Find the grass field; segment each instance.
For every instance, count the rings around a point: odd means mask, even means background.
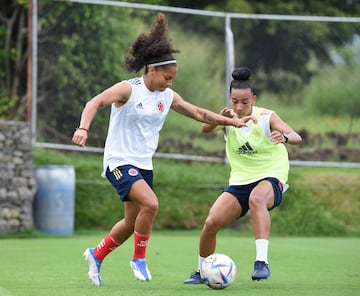
[[[154,231],[148,249],[148,265],[153,277],[152,282],[142,282],[136,281],[129,266],[129,261],[132,255],[132,238],[105,259],[102,268],[103,287],[92,286],[87,277],[87,265],[83,260],[82,252],[86,247],[95,245],[104,236],[104,232],[88,233],[78,233],[69,237],[60,237],[48,236],[37,238],[0,238],[1,267],[0,272],[0,295],[5,296],[38,295],[107,295],[162,295],[166,296],[195,295],[248,295],[291,296],[304,295],[329,296],[336,295],[343,296],[360,295],[360,258],[359,254],[360,238],[329,238],[273,237],[270,242],[270,263],[273,274],[268,281],[254,282],[250,279],[254,258],[254,241],[251,235],[228,230],[219,234],[217,251],[227,254],[234,259],[238,269],[236,283],[224,290],[212,290],[204,285],[184,285],[183,280],[196,268],[197,258],[198,231]]]

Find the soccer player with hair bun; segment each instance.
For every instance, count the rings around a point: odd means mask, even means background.
[[[256,121],[249,121],[247,126],[239,128],[213,123],[204,123],[202,132],[208,133],[219,129],[225,134],[226,148],[226,153],[231,169],[229,184],[222,192],[212,206],[209,212],[200,235],[199,244],[198,269],[185,280],[184,284],[201,284],[202,280],[199,272],[204,259],[215,252],[216,244],[216,237],[219,230],[234,221],[246,215],[247,211],[251,212],[255,239],[256,255],[253,272],[251,276],[252,280],[263,280],[268,278],[271,274],[268,262],[268,251],[270,231],[270,218],[269,211],[281,204],[283,192],[289,187],[286,183],[288,178],[289,163],[286,145],[291,144],[300,144],[302,140],[298,134],[273,111],[256,106],[256,94],[254,85],[250,77],[250,70],[244,67],[233,70],[232,79],[230,86],[230,108],[225,108],[219,113],[232,119],[250,116],[256,117]]]
[[[253,117],[249,116],[242,118],[229,118],[196,106],[186,101],[177,93],[170,88],[173,80],[177,74],[177,63],[173,55],[180,51],[175,49],[167,35],[168,23],[164,14],[158,13],[150,32],[140,34],[133,43],[126,58],[126,67],[129,72],[137,72],[144,68],[144,75],[127,80],[119,82],[108,88],[88,101],[82,112],[79,126],[75,131],[72,138],[73,143],[84,148],[86,143],[91,123],[100,107],[111,106],[111,111],[107,136],[104,149],[103,168],[102,176],[107,178],[117,192],[124,205],[124,217],[114,225],[110,231],[96,247],[86,249],[84,254],[89,266],[89,278],[96,287],[101,285],[100,269],[103,261],[109,253],[113,251],[134,234],[134,252],[130,264],[136,279],[143,281],[152,280],[146,261],[146,251],[151,232],[154,219],[158,209],[158,199],[153,190],[153,168],[152,159],[158,145],[159,133],[170,109],[190,118],[204,123],[240,127],[244,126]]]

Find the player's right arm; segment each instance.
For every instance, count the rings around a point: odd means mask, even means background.
[[[84,147],[88,136],[88,131],[90,127],[91,123],[94,118],[96,114],[98,109],[110,105],[114,102],[116,107],[119,107],[126,103],[131,94],[131,85],[127,82],[123,81],[115,84],[94,97],[87,102],[82,112],[81,118],[79,126],[75,131],[72,138],[73,143],[79,146]]]

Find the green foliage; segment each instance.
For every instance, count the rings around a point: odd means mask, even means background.
[[[273,224],[272,233],[282,235],[307,235],[340,236],[359,235],[360,199],[359,169],[319,168],[291,167],[289,179],[290,189],[285,193],[282,205],[271,212]],[[228,184],[229,167],[223,164],[216,164],[197,162],[183,162],[161,159],[154,159],[154,190],[158,197],[160,206],[154,225],[154,229],[186,229],[201,228],[210,207],[220,193],[222,188]],[[35,164],[71,164],[75,166],[76,178],[75,228],[79,230],[84,229],[110,229],[114,223],[123,216],[123,208],[117,194],[108,181],[100,177],[102,165],[102,156],[85,153],[62,153],[40,149],[34,149]],[[251,216],[247,216],[235,222],[230,227],[246,231],[252,231]]]
[[[39,16],[38,73],[38,113],[45,117],[38,122],[39,139],[63,143],[79,120],[79,114],[87,100],[115,82],[127,78],[128,75],[121,66],[127,49],[134,37],[148,28],[156,11],[137,10],[63,1],[41,0],[38,5]],[[291,94],[299,91],[316,71],[308,68],[308,61],[314,56],[322,63],[329,63],[328,45],[345,45],[360,30],[358,24],[315,22],[288,22],[256,20],[234,20],[232,24],[236,45],[236,65],[246,64],[255,71],[259,87],[274,92],[282,91],[284,102],[289,103]],[[26,21],[22,22],[26,18],[29,1],[25,0],[5,1],[1,11],[0,44],[0,74],[2,94],[14,103],[3,105],[5,117],[16,117],[25,118],[25,109],[21,101],[26,92]],[[305,1],[252,1],[246,0],[208,1],[178,1],[154,0],[141,3],[244,13],[264,13],[298,15],[357,16],[360,9],[357,1]],[[171,35],[186,34],[180,47],[185,52],[191,52],[186,46],[187,40],[196,51],[208,52],[208,43],[215,44],[210,46],[210,51],[216,59],[223,58],[224,22],[223,18],[167,13],[170,18],[170,31]],[[182,69],[189,67],[188,77],[192,77],[194,72],[213,74],[213,87],[216,94],[223,85],[219,75],[224,75],[223,70],[213,72],[214,68],[203,71],[204,67],[216,64],[200,58],[193,63],[181,62]],[[104,134],[101,127],[107,126],[106,115],[95,118],[93,128],[100,136],[91,143],[99,146],[104,140]],[[188,90],[190,83],[180,83],[178,89]],[[202,81],[192,80],[192,84],[201,88]],[[173,34],[171,27],[177,25],[181,28]],[[198,65],[202,72],[196,70],[194,64]],[[22,40],[22,45],[15,43]],[[217,69],[224,69],[222,64]]]
[[[358,235],[358,231],[355,226],[360,222],[358,211],[360,211],[360,193],[359,195],[360,186],[356,180],[360,175],[359,169],[349,170],[344,169],[314,168],[306,168],[292,167],[290,173],[290,182],[291,186],[289,192],[285,193],[282,205],[274,212],[272,221],[275,231],[283,234],[296,235],[310,235],[329,236]]]
[[[346,232],[346,227],[340,224],[331,212],[327,212],[325,207],[313,196],[301,189],[291,190],[288,193],[284,194],[284,203],[278,208],[278,212],[274,211],[272,222],[275,232],[288,235],[303,236],[315,235],[324,236],[335,236],[344,235]]]
[[[50,127],[59,133],[63,130],[67,131],[69,141],[72,131],[78,124],[81,112],[87,100],[119,80],[126,79],[128,74],[122,67],[130,38],[139,30],[136,25],[130,28],[129,23],[133,23],[130,14],[124,11],[110,7],[48,1],[42,4],[40,12],[42,25],[39,39],[44,40],[39,48],[39,92],[40,96],[38,107],[39,112],[42,116],[39,125],[39,132],[47,138],[51,132]],[[99,135],[98,139],[92,138],[88,144],[102,146],[105,137],[103,133],[108,121],[107,111],[96,117],[92,125],[92,131]],[[59,141],[64,142],[64,138],[56,136],[54,142]],[[50,36],[56,36],[56,40],[47,37]]]
[[[39,71],[37,140],[41,141],[70,144],[70,140],[73,130],[78,124],[83,107],[89,99],[114,83],[132,76],[122,67],[128,47],[137,35],[142,32],[147,32],[156,12],[143,10],[46,0],[40,2],[39,13],[41,23],[39,35]],[[236,65],[248,65],[252,70],[258,89],[276,94],[281,103],[302,103],[302,99],[298,95],[314,73],[318,73],[319,68],[309,65],[309,61],[316,61],[316,65],[329,62],[329,55],[326,49],[327,44],[343,44],[357,31],[357,25],[330,24],[323,22],[303,22],[301,26],[296,22],[290,22],[255,20],[232,20],[232,24],[235,40]],[[185,14],[167,13],[169,21],[169,35],[173,39],[175,47],[182,51],[177,57],[179,64],[179,72],[173,86],[186,100],[216,112],[224,106],[227,88],[224,84],[225,53],[224,48],[224,19],[215,17],[189,16]],[[226,5],[219,1],[198,3],[178,2],[179,7],[183,3],[190,7],[205,8],[235,12],[265,13],[269,3],[244,1],[226,1]],[[98,113],[91,126],[92,137],[88,141],[88,146],[103,146],[108,122],[109,107]],[[164,128],[170,134],[199,129],[196,122],[181,119],[176,115],[168,120]],[[270,11],[295,14],[306,7],[302,4],[276,2]],[[173,5],[166,1],[147,1],[148,4]],[[316,11],[317,6],[309,3],[309,12]],[[333,13],[339,10],[327,8]]]
[[[232,19],[231,23],[235,41],[235,57],[236,65],[247,65],[255,74],[258,88],[280,94],[286,103],[293,100],[292,95],[302,90],[302,86],[308,83],[313,73],[306,65],[313,55],[321,64],[328,64],[332,59],[327,49],[328,45],[343,45],[350,41],[360,30],[360,24],[295,21]],[[335,5],[332,1],[327,1],[326,5],[322,2],[280,1],[243,1],[229,0],[211,7],[212,9],[243,13],[298,15],[340,16],[359,13],[359,6],[353,3],[339,3]]]
[[[13,100],[7,97],[3,94],[1,90],[0,91],[0,118],[5,119],[7,119],[9,112],[14,106],[15,102],[15,100]]]
[[[22,102],[26,89],[26,67],[27,51],[26,36],[27,30],[26,25],[27,7],[28,1],[20,0],[15,1],[3,1],[1,5],[0,16],[0,103],[0,118],[7,119],[16,119],[25,118],[25,113],[17,110],[25,109]]]
[[[304,90],[303,97],[308,110],[316,114],[325,114],[335,116],[340,116],[346,114],[358,117],[360,116],[360,104],[358,90],[358,81],[353,77],[359,77],[360,73],[360,68],[356,67],[352,68],[340,65],[338,66],[324,68],[318,75],[313,77],[309,85]]]
[[[66,143],[70,143],[71,133],[78,123],[80,118],[80,114],[86,101],[113,83],[128,78],[133,75],[128,73],[121,67],[129,45],[138,34],[149,30],[148,26],[153,22],[154,12],[144,11],[136,12],[137,22],[132,21],[132,10],[84,5],[58,3],[59,9],[54,8],[52,1],[50,6],[44,6],[42,10],[48,9],[49,13],[43,16],[42,21],[44,25],[43,36],[53,33],[60,37],[54,44],[53,40],[42,43],[41,49],[40,88],[39,120],[38,127],[39,140]],[[225,54],[218,54],[224,50],[223,46],[212,42],[208,36],[186,35],[182,33],[181,28],[176,22],[171,22],[174,14],[168,14],[170,30],[169,34],[173,41],[175,47],[180,47],[181,52],[177,57],[180,66],[178,75],[173,86],[183,97],[193,103],[202,101],[199,105],[210,108],[217,112],[225,103],[223,85],[224,74],[223,69]],[[103,146],[109,114],[109,108],[99,111],[92,124],[91,131],[92,136],[88,142],[88,146]],[[196,123],[189,121],[183,126],[173,125],[171,121],[166,126],[172,132]],[[49,65],[46,61],[50,58],[54,59],[57,66],[50,71]],[[60,130],[65,130],[67,134],[63,134]],[[85,15],[81,19],[78,15]],[[130,29],[129,23],[133,24]]]
[[[225,101],[224,79],[225,75],[223,68],[225,61],[225,49],[222,44],[215,43],[207,36],[200,36],[193,33],[190,39],[188,35],[181,33],[181,26],[171,26],[171,35],[175,45],[180,47],[181,52],[176,56],[179,66],[179,72],[173,83],[173,88],[185,99],[195,104],[200,104],[204,107],[212,108],[216,112],[225,105]]]

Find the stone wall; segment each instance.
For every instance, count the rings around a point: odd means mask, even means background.
[[[0,233],[6,233],[22,231],[33,227],[33,212],[32,214],[33,201],[36,190],[35,168],[33,164],[31,138],[31,133],[30,124],[25,122],[9,122],[0,120]]]

